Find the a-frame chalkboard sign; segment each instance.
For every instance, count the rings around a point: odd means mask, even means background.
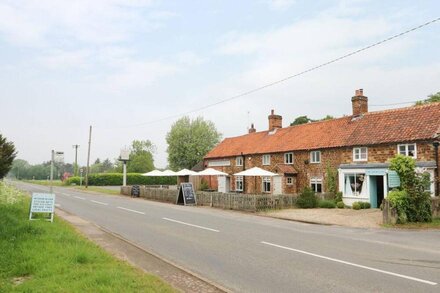
[[[196,205],[196,197],[192,183],[181,183],[179,189],[176,203],[182,205]]]

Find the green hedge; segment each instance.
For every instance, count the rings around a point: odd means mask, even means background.
[[[151,177],[143,176],[139,173],[127,173],[127,184],[130,185],[177,185],[177,178],[173,176],[155,177]],[[89,185],[94,186],[101,186],[122,185],[123,179],[123,174],[119,173],[104,173],[100,174],[89,174]],[[79,185],[80,183],[80,177],[74,176],[65,181],[64,185],[70,185],[74,184]],[[85,182],[85,178],[83,178],[82,183],[84,186]]]

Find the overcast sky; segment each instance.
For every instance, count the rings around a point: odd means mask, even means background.
[[[73,144],[79,144],[79,163],[86,164],[88,125],[93,125],[91,160],[117,157],[121,148],[129,145],[133,139],[150,139],[158,148],[154,157],[156,167],[166,167],[167,159],[165,135],[176,118],[152,122],[222,100],[307,69],[438,17],[440,9],[440,1],[294,1],[286,0],[222,1],[88,0],[80,1],[38,1],[0,0],[0,132],[16,144],[19,158],[35,163],[50,160],[50,149],[64,151],[66,163],[74,160]],[[363,88],[371,105],[406,102],[423,98],[440,90],[440,21],[424,28],[326,67],[247,96],[191,114],[212,120],[225,138],[245,134],[250,123],[254,121],[257,131],[268,129],[267,117],[271,109],[283,116],[283,123],[286,127],[295,117],[302,115],[317,119],[326,115],[340,116],[351,113],[351,97],[356,89]],[[379,110],[385,107],[370,106],[370,110]]]

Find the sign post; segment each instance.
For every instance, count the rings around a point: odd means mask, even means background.
[[[31,205],[30,209],[29,220],[36,220],[32,218],[33,214],[38,213],[50,213],[50,219],[45,219],[52,222],[53,222],[54,213],[55,209],[55,194],[51,193],[33,193],[32,196]]]
[[[196,197],[192,183],[188,182],[184,183],[181,183],[179,188],[176,205],[177,204],[184,205],[196,205]]]

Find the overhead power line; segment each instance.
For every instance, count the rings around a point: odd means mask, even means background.
[[[215,106],[224,103],[240,98],[273,86],[284,82],[291,79],[305,74],[316,70],[334,63],[352,56],[395,39],[412,32],[420,29],[436,22],[440,20],[440,17],[438,17],[422,24],[397,34],[391,36],[382,40],[369,45],[336,58],[316,66],[311,67],[305,70],[298,73],[294,74],[273,82],[268,83],[264,85],[244,92],[224,99],[220,100],[216,102],[199,107],[188,111],[177,114],[172,115],[146,122],[142,123],[135,124],[123,126],[120,127],[130,127],[143,126],[163,121],[170,119],[179,117],[204,110]]]

